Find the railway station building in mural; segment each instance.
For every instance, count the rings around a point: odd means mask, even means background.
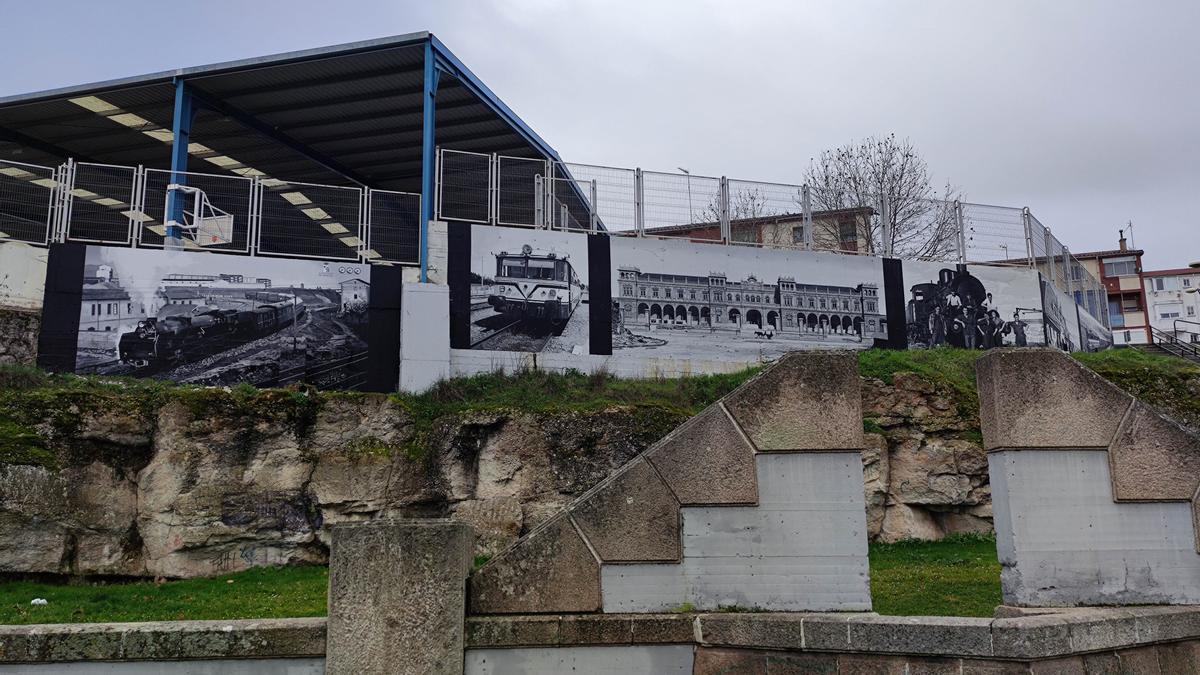
[[[878,285],[864,282],[855,287],[799,283],[793,277],[780,277],[773,282],[762,281],[750,274],[741,280],[729,280],[725,273],[714,272],[701,276],[644,272],[636,267],[619,267],[619,320],[626,327],[661,325],[722,329],[769,331],[781,337],[788,335],[861,335],[865,339],[887,338],[887,325],[880,303]]]

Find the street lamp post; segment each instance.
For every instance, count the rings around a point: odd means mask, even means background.
[[[685,174],[687,183],[687,189],[689,209],[689,224],[694,223],[695,220],[692,207],[692,194],[690,184],[690,171],[682,167],[676,167]]]

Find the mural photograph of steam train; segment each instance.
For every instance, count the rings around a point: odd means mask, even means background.
[[[77,373],[125,375],[217,386],[247,383],[257,386],[276,386],[302,382],[322,388],[355,388],[365,382],[367,313],[369,296],[368,265],[269,259],[199,253],[89,246],[86,254],[75,365]]]
[[[587,279],[587,247],[586,234],[534,231],[476,225],[472,231],[471,302],[471,349],[496,351],[589,353],[589,332]]]
[[[904,262],[905,279],[929,279],[910,285],[910,297],[906,307],[908,346],[912,348],[956,347],[970,349],[987,349],[1003,346],[1035,346],[1045,344],[1045,322],[1037,279],[1028,270],[959,265],[946,267],[939,263]]]

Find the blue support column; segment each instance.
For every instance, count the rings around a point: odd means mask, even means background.
[[[432,42],[426,40],[424,54],[424,71],[422,127],[422,192],[420,233],[421,244],[420,255],[420,278],[423,283],[427,281],[428,259],[428,232],[429,222],[434,218],[434,210],[436,151],[435,131],[436,97],[440,72],[436,66]]]
[[[186,172],[188,167],[188,149],[191,129],[195,114],[193,99],[184,80],[175,80],[176,88],[173,121],[173,136],[171,160],[171,182],[177,184],[186,184],[186,174],[176,172]],[[166,228],[164,246],[168,249],[182,249],[182,231],[179,225],[183,220],[184,203],[177,191],[170,191],[168,195],[168,202],[166,212]]]

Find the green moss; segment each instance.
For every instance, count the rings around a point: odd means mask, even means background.
[[[884,434],[885,430],[874,419],[864,418],[863,423],[863,427],[864,433]]]
[[[859,373],[864,377],[879,379],[890,385],[894,383],[895,374],[901,372],[912,372],[931,382],[934,386],[950,395],[964,415],[973,416],[978,414],[978,396],[975,380],[975,363],[984,351],[949,348],[934,348],[936,349],[899,351],[872,349],[859,353]]]
[[[0,464],[10,464],[39,466],[51,469],[56,469],[58,464],[57,459],[53,453],[47,449],[45,442],[38,433],[34,430],[7,419],[0,418]]]
[[[362,457],[391,457],[397,452],[405,451],[403,447],[383,441],[373,436],[365,436],[350,441],[339,448],[339,452],[346,456],[355,458]]]
[[[1079,353],[1072,355],[1079,361],[1132,395],[1190,426],[1200,429],[1200,365],[1175,357],[1152,354],[1129,348],[1123,348],[1094,353]]]

